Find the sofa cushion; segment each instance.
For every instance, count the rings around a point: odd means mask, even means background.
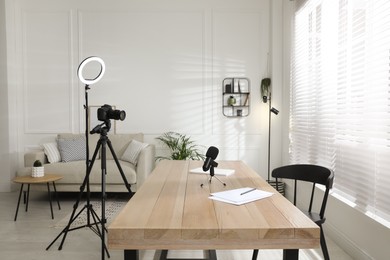
[[[95,134],[91,135],[88,135],[88,140],[89,144],[88,144],[90,155],[90,157],[91,159],[96,148],[98,140],[99,140],[100,136],[99,134]],[[57,139],[67,139],[84,138],[84,143],[85,141],[85,134],[79,134],[65,133],[61,133],[57,135]],[[100,151],[97,155],[96,159],[99,159],[100,157]]]
[[[90,159],[92,159],[92,157],[96,149],[98,141],[99,141],[100,135],[98,134],[92,134],[94,135],[89,135],[89,146],[88,144],[89,148]],[[97,154],[97,155],[96,159],[100,159],[100,150]]]
[[[122,176],[114,160],[107,160],[106,165],[106,184],[124,184]],[[133,164],[123,161],[119,160],[120,165],[127,180],[128,184],[135,184],[137,179],[135,168]],[[90,184],[97,184],[101,183],[101,173],[100,160],[96,160],[96,162],[92,170],[90,178]]]
[[[136,140],[140,142],[143,142],[143,136],[142,132],[137,134],[109,134],[108,137],[111,142],[113,148],[116,155],[118,159],[122,158],[123,155],[131,140]],[[113,159],[113,157],[108,147],[107,146],[107,151],[106,158],[109,159]]]
[[[129,162],[135,165],[137,165],[138,158],[140,153],[148,144],[140,142],[136,140],[132,140],[129,144],[121,158],[121,160]]]
[[[79,137],[78,138],[72,139],[59,139],[57,140],[59,149],[61,156],[63,162],[77,161],[86,159],[86,153],[85,138]]]
[[[86,165],[85,161],[72,161],[70,162],[65,162],[67,163],[62,162],[47,164],[44,165],[45,170],[45,174],[57,174],[63,176],[63,178],[55,183],[77,184],[81,185],[84,179],[86,171]]]
[[[61,157],[60,152],[58,148],[58,146],[56,142],[51,142],[53,143],[46,143],[42,145],[44,149],[44,152],[47,157],[49,163],[61,162]]]
[[[45,173],[58,174],[64,177],[60,180],[55,183],[62,184],[62,183],[69,184],[76,184],[81,185],[85,178],[86,174],[86,165],[84,161],[73,161],[65,163],[61,162],[57,163],[47,164],[45,166]],[[114,160],[107,160],[106,163],[106,184],[120,184],[124,183],[124,182]],[[136,174],[134,165],[123,161],[119,161],[122,169],[127,179],[128,183],[132,184],[136,183]],[[101,184],[101,160],[95,160],[95,161],[90,174],[90,184]]]

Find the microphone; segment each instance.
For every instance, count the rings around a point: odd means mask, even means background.
[[[214,162],[214,161],[218,155],[219,151],[218,148],[214,147],[215,146],[210,146],[206,153],[206,160],[204,161],[203,170],[205,172],[209,170],[211,166],[217,167],[215,166],[219,165]]]

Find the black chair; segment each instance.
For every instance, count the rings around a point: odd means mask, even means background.
[[[316,165],[302,164],[297,164],[293,165],[290,165],[277,168],[272,171],[272,177],[276,178],[276,185],[278,185],[278,178],[289,179],[294,180],[294,205],[296,205],[297,197],[297,181],[303,181],[313,183],[308,211],[302,211],[320,227],[320,242],[323,254],[325,260],[330,260],[327,248],[324,234],[322,226],[326,219],[325,216],[325,211],[329,192],[332,187],[333,183],[334,175],[333,171],[327,168],[320,166]],[[312,212],[312,207],[316,184],[324,185],[325,189],[324,195],[322,201],[321,207],[319,213]],[[253,253],[252,260],[256,260],[258,253],[258,249],[255,249]]]

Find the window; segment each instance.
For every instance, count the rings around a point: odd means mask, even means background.
[[[294,21],[292,52],[290,120],[290,163],[314,163],[332,168],[335,172],[334,192],[353,203],[360,210],[390,227],[390,205],[388,201],[390,194],[390,0],[340,0],[336,1],[314,0],[297,0]]]

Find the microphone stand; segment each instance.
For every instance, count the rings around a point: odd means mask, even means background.
[[[217,167],[218,165],[218,163],[213,160],[212,160],[210,164],[210,180],[209,178],[208,182],[211,183],[213,177],[218,180],[222,185],[223,183],[223,186],[226,186],[226,183],[223,182],[216,176],[215,175],[214,167]],[[203,183],[199,186],[202,187],[203,187],[204,184]]]

